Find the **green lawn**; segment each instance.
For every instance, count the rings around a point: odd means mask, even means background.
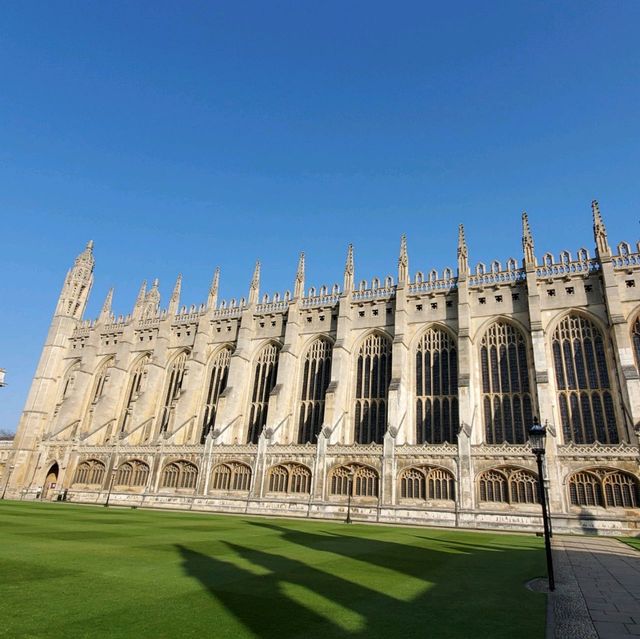
[[[622,541],[627,544],[640,551],[640,538],[636,537],[632,538],[630,537],[626,537],[624,538],[620,538],[620,541]]]
[[[544,636],[546,596],[526,590],[525,581],[545,573],[542,541],[532,535],[514,535],[303,521],[47,504],[0,502],[0,637],[234,637],[315,637],[326,639],[333,637],[427,637],[540,638]]]

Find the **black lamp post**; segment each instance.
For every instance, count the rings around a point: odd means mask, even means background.
[[[351,501],[353,486],[353,482],[354,472],[351,468],[348,478],[348,502],[347,515],[345,523],[350,524],[352,523],[351,514]]]
[[[104,507],[109,507],[109,502],[114,482],[115,478],[118,468],[116,465],[112,470],[107,497],[105,502]]]
[[[538,422],[538,419],[534,416],[532,425],[529,430],[529,440],[532,450],[536,458],[538,470],[538,485],[539,501],[542,508],[545,545],[548,576],[549,590],[554,592],[555,586],[550,536],[550,528],[545,489],[543,483],[543,457],[545,453],[546,433],[546,428]]]

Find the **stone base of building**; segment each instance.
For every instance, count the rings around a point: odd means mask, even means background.
[[[109,506],[121,507],[163,509],[209,513],[345,521],[347,514],[347,504],[320,502],[309,500],[235,498],[177,494],[123,493],[113,491],[109,496]],[[542,516],[534,512],[512,512],[472,511],[420,508],[401,506],[377,506],[351,503],[351,517],[354,523],[362,523],[488,530],[505,532],[538,533],[542,531]],[[592,511],[578,514],[552,514],[553,532],[559,534],[578,534],[612,536],[640,536],[640,519],[635,512],[630,515],[609,513],[600,513]],[[109,494],[105,491],[88,491],[66,490],[66,503],[104,505]],[[39,495],[35,490],[21,492],[8,492],[5,498],[26,501],[40,501]],[[56,501],[59,493],[55,493],[48,501]]]

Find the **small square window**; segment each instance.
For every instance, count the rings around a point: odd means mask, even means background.
[[[391,314],[392,310],[389,306],[388,308],[387,306],[386,311],[387,314]]]
[[[565,288],[566,294],[570,295],[574,295],[575,291],[574,287],[567,287]]]
[[[586,284],[584,287],[585,292],[592,292],[593,288],[593,286],[589,284]]]
[[[272,327],[275,327],[276,325],[276,321],[272,321],[271,324]]]
[[[139,341],[141,341],[142,342],[144,338],[141,336],[139,337]]]
[[[625,281],[627,289],[628,288],[634,288],[635,286],[635,280],[633,279],[629,279]]]
[[[321,322],[325,321],[325,315],[321,315],[320,314],[319,319]]]
[[[497,303],[501,303],[503,300],[503,296],[501,295],[497,295],[495,296],[495,300]]]
[[[373,309],[372,312],[373,316],[378,316],[378,309]]]
[[[309,315],[308,314],[307,318],[306,318],[308,323],[311,323],[312,321],[312,317]]]
[[[359,311],[359,317],[363,317],[365,316],[365,312],[363,311]]]
[[[230,332],[231,330],[231,326],[229,326],[231,325],[227,326],[227,331]]]
[[[452,306],[452,300],[446,300],[446,306],[447,308],[451,308]]]
[[[221,327],[217,327],[217,331],[218,333],[221,332]]]
[[[148,338],[149,341],[151,341],[153,336],[151,335],[149,335]]]
[[[179,338],[181,337],[181,333],[179,331],[177,334],[178,339]]]
[[[549,297],[554,297],[556,292],[555,289],[547,289],[547,293]]]
[[[416,310],[418,311],[422,311],[423,309],[423,305],[421,304],[417,304],[416,306]]]
[[[483,305],[486,304],[486,298],[484,297],[479,297],[478,300],[479,304]]]
[[[189,332],[188,330],[186,333],[187,336],[190,336],[191,334],[190,330]]]
[[[260,322],[259,324],[260,328],[264,328],[265,327],[265,323],[264,322]]]
[[[432,304],[431,302],[431,309],[435,310],[439,307],[438,306],[437,302],[433,302]]]
[[[104,343],[107,345],[109,345],[109,341],[108,340]]]
[[[512,293],[512,300],[515,301],[519,300],[519,294],[517,293]]]

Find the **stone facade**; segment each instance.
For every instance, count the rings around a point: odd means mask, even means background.
[[[535,461],[525,438],[534,415],[548,425],[545,486],[556,531],[594,530],[607,534],[640,533],[639,468],[640,381],[639,377],[640,247],[622,243],[612,252],[598,206],[593,202],[595,255],[584,249],[536,258],[527,216],[523,215],[523,259],[470,268],[464,231],[460,226],[456,269],[410,275],[406,240],[402,238],[397,276],[356,283],[353,248],[349,246],[343,284],[306,290],[304,255],[300,257],[292,293],[260,297],[260,267],[257,263],[247,299],[218,303],[219,270],[215,273],[206,304],[180,309],[180,276],[166,309],[161,309],[157,280],[150,289],[143,283],[130,316],[112,315],[110,290],[97,320],[83,320],[95,268],[91,242],[68,273],[16,435],[7,495],[51,500],[62,494],[71,501],[116,504],[306,517],[345,518],[349,493],[354,520],[521,530],[541,528]]]

